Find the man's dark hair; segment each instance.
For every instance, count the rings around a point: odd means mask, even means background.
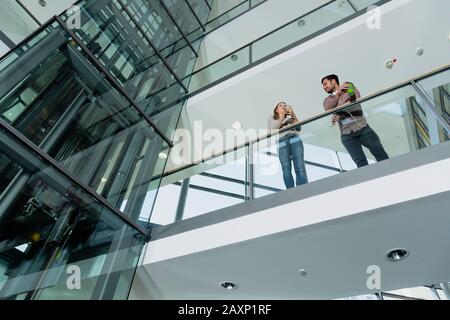
[[[322,78],[321,82],[323,85],[324,80],[330,80],[328,81],[336,80],[336,82],[339,86],[340,82],[339,84],[339,79],[337,75],[333,74],[326,76],[323,78]]]

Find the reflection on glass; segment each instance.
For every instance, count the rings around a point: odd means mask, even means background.
[[[343,1],[336,1],[311,13],[304,16],[275,32],[257,41],[253,45],[253,61],[256,61],[293,43],[300,39],[302,39],[353,14],[355,12],[348,3]]]
[[[27,50],[14,52],[15,60],[6,59],[0,63],[9,63],[0,73],[2,84],[0,88],[0,116],[30,140],[58,161],[70,172],[117,208],[120,208],[136,222],[149,217],[149,211],[156,192],[157,183],[151,183],[153,177],[160,175],[166,162],[167,145],[138,111],[117,91],[113,88],[104,75],[91,64],[80,48],[75,45],[64,31],[55,24],[44,31],[45,37]],[[174,127],[173,120],[159,123],[168,125],[163,130]],[[180,111],[178,107],[171,111]]]
[[[436,106],[438,110],[446,122],[450,125],[450,70],[446,70],[436,75],[431,76],[419,81],[419,84],[425,91],[432,100]],[[444,130],[440,124],[439,126],[439,131],[440,139],[448,140],[448,135],[446,135]]]
[[[355,5],[358,10],[361,10],[369,7],[373,5],[374,5],[380,1],[378,0],[351,0],[354,5]]]
[[[361,103],[363,111],[369,125],[378,135],[384,148],[390,157],[394,157],[420,149],[430,145],[438,144],[442,141],[427,138],[434,133],[431,127],[435,126],[436,120],[423,110],[427,110],[416,97],[414,91],[409,87],[404,87],[394,91]],[[305,159],[309,181],[311,182],[357,168],[341,140],[341,135],[337,126],[331,126],[331,116],[318,119],[302,125],[300,134],[305,146]],[[281,167],[278,157],[278,136],[258,142],[255,156],[257,160],[255,184],[259,187],[256,192],[257,197],[267,194],[270,189],[279,190],[284,190]],[[415,108],[419,108],[423,113],[423,123],[418,122],[415,118]],[[363,148],[369,163],[375,163],[376,159],[367,149]],[[424,139],[422,130],[426,130],[427,143],[423,145],[421,140]]]
[[[213,8],[216,12],[212,11],[210,20],[206,26],[206,31],[208,32],[215,29],[224,24],[230,20],[243,13],[250,9],[250,2],[246,1],[238,0],[239,3],[232,7],[230,5],[226,7],[230,9],[222,8]],[[220,1],[216,6],[216,7],[220,5]]]
[[[274,31],[242,48],[236,53],[230,54],[198,70],[193,73],[192,85],[189,87],[190,91],[195,91],[223,78],[251,64],[278,52],[291,45],[325,31],[329,27],[344,21],[349,17],[355,14],[355,10],[348,1],[338,0],[322,6]],[[359,12],[364,12],[368,5],[375,3],[380,3],[380,1],[366,1],[367,3],[360,3]],[[231,62],[230,59],[235,59],[237,55],[242,63],[236,64]],[[245,53],[247,57],[241,57]],[[247,5],[244,1],[243,6]],[[240,7],[239,5],[236,10]]]
[[[13,136],[2,130],[0,134],[1,205],[0,210],[0,299],[113,299],[126,299],[132,282],[129,276],[134,272],[143,244],[143,237],[132,227],[114,213],[102,205],[22,144],[17,142]],[[103,287],[108,284],[109,290],[105,294]]]

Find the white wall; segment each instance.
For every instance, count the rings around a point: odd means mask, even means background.
[[[325,95],[320,83],[321,76],[331,73],[337,73],[342,79],[355,82],[364,96],[423,74],[450,63],[450,20],[447,15],[450,10],[450,0],[395,0],[382,7],[382,29],[369,31],[366,25],[367,16],[362,16],[312,40],[288,51],[214,87],[190,99],[181,123],[184,128],[190,129],[195,121],[202,121],[205,129],[216,128],[222,131],[229,129],[234,121],[239,120],[245,129],[252,128],[266,128],[267,119],[278,101],[287,101],[295,107],[299,118],[304,119],[323,113],[322,103]],[[398,59],[397,65],[392,69],[385,69],[385,60],[394,57]],[[424,56],[416,56],[416,50],[419,46],[425,49]],[[168,170],[173,169],[173,164],[169,164]]]

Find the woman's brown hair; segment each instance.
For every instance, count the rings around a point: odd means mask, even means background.
[[[286,102],[279,102],[276,106],[274,110],[273,117],[274,120],[278,120],[279,118],[277,111],[278,107],[282,104],[285,104],[286,106]]]

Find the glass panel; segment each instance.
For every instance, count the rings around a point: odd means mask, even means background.
[[[203,163],[164,177],[155,206],[151,221],[152,224],[163,225],[169,224],[179,220],[186,219],[244,202],[246,198],[245,191],[245,158],[246,160],[244,149],[240,149],[225,156],[218,157]],[[187,183],[190,185],[182,193],[182,184]],[[176,155],[171,153],[172,161]],[[183,201],[179,201],[186,198],[184,207]],[[189,182],[185,180],[189,177]]]
[[[217,14],[217,13],[212,14],[210,19],[206,27],[206,31],[208,32],[219,27],[237,16],[249,10],[250,9],[250,5],[249,1],[243,1],[239,0],[240,3],[235,4],[232,8],[229,4],[226,8],[220,8],[222,9],[221,13]]]
[[[428,300],[435,300],[435,298],[432,293],[431,289],[426,287],[416,287],[412,288],[408,288],[396,290],[389,291],[386,293],[389,293],[407,298],[419,299]]]
[[[253,45],[253,51],[252,53],[253,61],[256,61],[289,45],[301,39],[303,39],[353,14],[355,12],[347,2],[339,1],[335,1],[326,6],[312,12],[303,17],[302,17],[279,30],[257,41]]]
[[[219,17],[220,16],[225,14],[231,10],[233,10],[233,8],[242,6],[243,4],[247,4],[247,9],[248,7],[248,0],[230,0],[226,1],[215,1],[213,4],[210,12],[209,21],[211,21]]]
[[[169,17],[167,13],[158,1],[152,1],[150,7],[150,2],[146,0],[123,0],[123,3],[127,5],[128,10],[132,13],[133,17],[139,24],[146,34],[152,41],[153,44],[160,50],[176,41],[182,37],[180,33]]]
[[[445,71],[439,73],[439,74],[428,77],[418,82],[419,84],[426,92],[433,101],[437,108],[440,113],[446,121],[450,124],[450,69]],[[441,136],[448,139],[445,134],[442,128],[440,128]]]
[[[352,0],[353,3],[357,8],[359,10],[365,9],[380,2],[380,0]]]
[[[250,52],[249,47],[245,47],[239,51],[222,59],[219,61],[205,68],[195,72],[192,76],[190,84],[189,89],[192,92],[201,88],[230,74],[246,66],[250,63]]]
[[[183,30],[184,34],[187,34],[192,32],[200,27],[200,25],[193,14],[190,10],[186,2],[182,1],[172,0],[164,0],[165,3],[172,15],[175,19],[181,30]]]
[[[200,22],[204,25],[207,21],[210,9],[209,8],[206,4],[204,0],[187,0],[200,20]]]
[[[84,54],[69,38],[61,28],[55,27],[45,30],[46,37],[26,51],[13,53],[17,58],[0,72],[0,116],[43,150],[53,157],[69,171],[116,207],[122,210],[135,221],[147,222],[160,179],[152,179],[162,173],[167,157],[168,147],[164,141],[137,110],[113,88],[104,75],[98,71],[87,59]],[[165,132],[169,127],[174,130],[173,121],[166,121]],[[174,107],[171,111],[181,111]]]
[[[436,120],[411,86],[408,85],[349,106],[334,114],[339,117],[338,124],[332,122],[332,115],[326,115],[305,123],[299,127],[292,124],[288,131],[277,133],[252,144],[253,154],[252,159],[254,171],[254,196],[258,198],[293,187],[320,180],[358,168],[444,142],[444,139],[435,138]],[[165,173],[163,184],[151,221],[154,224],[166,224],[234,205],[250,199],[252,189],[247,177],[245,147],[240,146],[238,150],[213,159],[223,161],[219,164],[215,164],[210,161]],[[192,161],[190,152],[185,148],[180,155],[173,148],[169,162],[171,167],[189,165]],[[364,140],[364,147],[360,150],[350,143],[357,137]],[[443,80],[437,81],[444,73],[435,74],[436,79],[426,79],[439,86]],[[208,153],[204,150],[203,158],[207,159]],[[178,159],[175,157],[188,157],[189,159]]]
[[[344,22],[347,18],[355,14],[355,11],[348,1],[340,1],[331,2],[312,11],[287,24],[283,27],[259,39],[240,50],[206,66],[193,74],[192,83],[189,88],[191,92],[199,89],[223,78],[249,65],[249,64],[262,59],[289,46],[307,38],[316,36],[320,33],[325,32],[327,28],[340,22]],[[243,2],[230,12],[238,11],[241,6],[248,6],[249,2]],[[222,17],[218,17],[217,20],[220,25]],[[243,54],[245,56],[250,55],[250,59],[246,57],[242,59]],[[253,5],[263,2],[257,0]],[[224,13],[224,18],[226,21],[228,16]],[[209,21],[213,25],[215,20]],[[229,61],[233,59],[234,64]]]
[[[12,41],[17,44],[29,35],[35,30],[39,27],[39,26],[23,8],[15,1],[0,1],[0,30]]]
[[[172,86],[179,86],[173,74],[152,48],[150,44],[128,15],[117,1],[107,2],[88,2],[84,1],[80,4],[81,8],[83,26],[76,33],[104,66],[124,88],[131,97],[139,102],[147,114],[154,114],[155,107],[161,107],[147,103],[147,99],[163,91]],[[167,60],[169,65],[175,66],[174,71],[179,77],[183,77],[192,71],[193,60],[195,56],[187,49]],[[134,7],[134,14],[145,12],[146,16],[139,17],[140,21],[144,21],[148,32],[147,37],[152,39],[153,36],[149,30],[151,22],[155,20],[161,22],[161,17],[150,14],[150,10],[142,2],[139,11]],[[170,90],[170,103],[183,97],[186,92],[178,90]],[[172,24],[166,32],[175,38],[179,36]],[[164,27],[159,24],[153,29],[157,30]],[[159,99],[160,102],[168,99]],[[167,128],[161,128],[164,132]],[[157,33],[159,37],[161,32]]]
[[[3,200],[0,210],[0,299],[92,299],[107,298],[126,299],[131,285],[131,278],[125,276],[133,272],[137,265],[144,241],[143,237],[114,213],[102,205],[35,154],[27,147],[1,129],[0,138],[1,196]],[[109,290],[101,297],[106,282]],[[129,279],[121,282],[119,287],[118,278]]]

